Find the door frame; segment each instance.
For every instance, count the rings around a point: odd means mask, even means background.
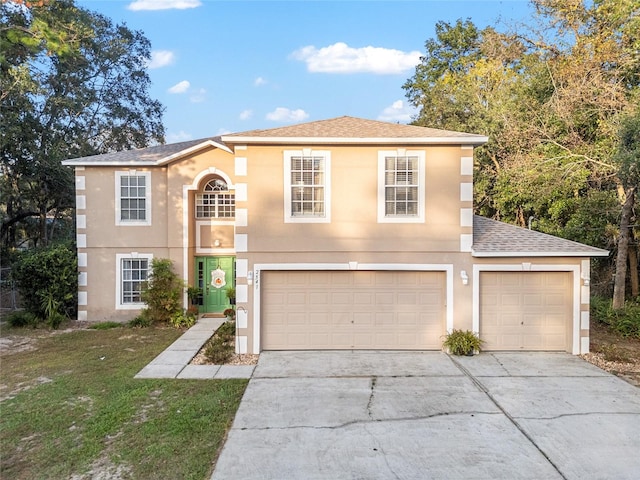
[[[475,264],[473,267],[473,291],[472,326],[474,332],[480,332],[480,273],[483,271],[506,272],[568,272],[572,273],[572,302],[571,353],[575,355],[580,355],[582,347],[580,338],[581,318],[581,297],[580,272],[581,266],[576,264],[534,264],[530,262],[521,262],[523,263],[505,264]]]
[[[429,264],[369,263],[349,262],[347,263],[284,263],[274,264],[270,263],[254,264],[253,329],[253,344],[251,353],[259,354],[261,350],[261,296],[260,275],[262,271],[279,270],[328,270],[333,271],[356,270],[369,270],[418,271],[443,271],[446,275],[446,290],[445,294],[446,302],[446,331],[453,329],[453,316],[454,312],[453,297],[453,264]]]
[[[221,313],[224,309],[219,312],[217,311],[210,311],[207,307],[207,289],[206,284],[208,280],[207,266],[208,262],[212,262],[217,259],[231,259],[232,263],[230,275],[230,279],[222,289],[226,289],[228,287],[236,287],[236,255],[224,255],[199,255],[194,257],[194,283],[197,287],[202,289],[201,297],[198,306],[199,313]],[[204,277],[200,278],[199,261],[204,261],[203,271],[202,272]],[[226,304],[223,308],[229,308]]]

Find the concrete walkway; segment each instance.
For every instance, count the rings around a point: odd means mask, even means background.
[[[203,317],[198,320],[196,324],[187,331],[138,373],[135,378],[213,379],[248,378],[252,376],[255,366],[251,365],[188,365],[191,360],[224,322],[225,318],[207,318]]]
[[[282,480],[493,479],[555,479],[559,480],[640,479],[638,443],[640,428],[640,390],[575,356],[562,353],[484,353],[474,357],[453,357],[437,352],[263,352],[247,388],[211,479]]]

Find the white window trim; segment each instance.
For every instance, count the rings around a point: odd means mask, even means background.
[[[151,180],[151,172],[147,171],[143,172],[139,172],[135,170],[128,171],[115,171],[115,224],[118,226],[150,226],[152,223],[152,202],[151,193],[152,189]],[[145,213],[146,218],[144,221],[136,220],[132,221],[128,220],[121,220],[121,206],[120,197],[121,177],[125,176],[142,176],[146,178],[145,198],[146,214]]]
[[[378,152],[378,223],[425,223],[425,151],[386,150]],[[385,156],[418,156],[418,214],[414,216],[386,216],[385,211]]]
[[[146,306],[145,302],[131,303],[127,303],[125,304],[121,302],[122,294],[122,259],[148,259],[149,273],[151,270],[151,265],[153,257],[153,254],[143,254],[135,252],[132,252],[127,254],[116,254],[116,289],[115,306],[116,310],[140,310]]]
[[[331,223],[331,152],[327,150],[318,150],[305,149],[301,150],[284,150],[284,223]],[[324,216],[292,216],[291,207],[291,158],[295,156],[320,156],[324,157],[325,162],[324,203]]]

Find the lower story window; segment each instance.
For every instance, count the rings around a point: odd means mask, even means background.
[[[145,284],[151,271],[151,255],[139,255],[135,256],[129,255],[118,255],[117,303],[117,307],[121,309],[140,308],[145,305],[142,298],[142,292]]]
[[[122,259],[122,304],[135,303],[142,303],[142,298],[141,297],[143,285],[147,278],[148,270],[148,259]]]

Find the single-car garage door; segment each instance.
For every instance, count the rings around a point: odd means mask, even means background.
[[[572,304],[572,277],[570,272],[480,272],[480,337],[484,341],[483,350],[571,350]]]
[[[261,273],[261,341],[263,350],[346,349],[382,349],[421,350],[441,348],[442,336],[445,330],[445,272],[335,271],[272,271]]]

